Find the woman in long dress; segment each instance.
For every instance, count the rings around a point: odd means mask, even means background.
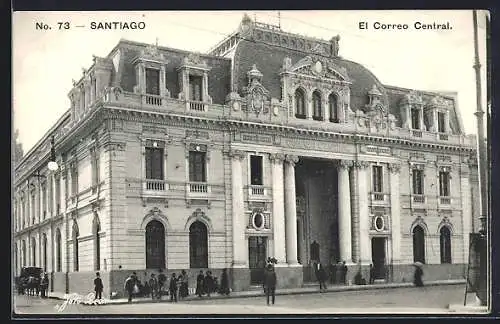
[[[204,275],[202,270],[200,270],[200,272],[198,276],[197,277],[196,294],[197,295],[201,298],[204,293]]]

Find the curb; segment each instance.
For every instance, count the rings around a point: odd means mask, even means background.
[[[393,284],[358,285],[346,286],[341,286],[328,288],[324,293],[351,291],[378,290],[379,289],[404,288],[415,287],[412,283],[397,283]],[[193,296],[178,301],[187,302],[201,300],[213,300],[224,299],[241,298],[262,297],[266,295],[260,290],[256,290],[254,291],[247,291],[244,293],[234,293],[228,296],[224,296],[215,294],[210,297],[204,297],[200,298]],[[308,294],[321,293],[318,289],[317,285],[311,287],[300,288],[296,290],[282,291],[277,290],[275,294],[278,295],[293,295]],[[424,287],[429,286],[452,285],[465,284],[465,280],[448,280],[442,281],[427,282]],[[153,300],[150,298],[142,298],[142,297],[132,300],[131,304],[144,303],[162,303],[169,302],[169,296],[165,296],[165,299],[159,300]],[[110,302],[103,305],[118,305],[129,304],[129,302],[125,300],[121,301],[111,299]],[[52,295],[48,298],[62,300],[65,298]],[[94,306],[84,303],[85,306]]]

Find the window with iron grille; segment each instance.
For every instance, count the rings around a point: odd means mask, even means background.
[[[445,263],[447,264],[451,263],[451,234],[449,229],[447,226],[443,226],[440,231],[440,249],[441,263]]]
[[[157,95],[161,94],[160,93],[160,71],[157,69],[146,68],[145,70],[146,78],[146,94]]]
[[[164,180],[164,147],[146,147],[145,150],[146,177],[146,179],[159,180]]]
[[[418,262],[425,263],[425,234],[424,229],[420,226],[418,225],[414,227],[413,232],[413,250],[414,262]]]
[[[156,220],[152,220],[147,224],[146,229],[146,269],[161,269],[165,268],[165,229],[163,225],[160,221]]]
[[[207,229],[206,225],[199,221],[197,221],[191,224],[189,231],[190,257],[190,268],[208,268],[208,242]]]

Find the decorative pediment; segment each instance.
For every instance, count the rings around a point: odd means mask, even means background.
[[[201,56],[197,53],[190,53],[188,56],[184,57],[182,67],[187,66],[194,68],[205,70],[209,70],[209,66],[207,65],[206,61],[201,58]]]
[[[450,230],[450,234],[452,234],[454,232],[454,228],[453,225],[450,220],[449,218],[450,217],[444,216],[439,224],[437,228],[438,228],[438,235],[440,232],[442,227],[446,227]]]
[[[168,63],[164,56],[159,50],[158,46],[155,44],[151,44],[146,47],[142,50],[140,54],[134,61],[134,63],[139,60],[140,61],[150,61],[157,62],[165,64]]]
[[[251,70],[247,73],[249,82],[248,86],[243,89],[247,103],[247,111],[253,111],[258,115],[261,113],[269,113],[269,103],[270,99],[269,96],[269,92],[261,83],[263,75],[257,68],[255,64],[254,64]]]
[[[426,223],[421,215],[418,215],[414,221],[413,221],[411,226],[410,233],[411,234],[413,233],[413,229],[417,226],[421,226],[427,234],[428,232],[428,228]]]
[[[194,222],[199,221],[203,223],[207,226],[208,230],[211,231],[213,230],[212,224],[210,218],[199,208],[197,208],[188,218],[185,224],[185,230],[188,231],[190,227]]]
[[[421,105],[423,104],[423,100],[422,96],[419,92],[412,90],[404,96],[401,102],[403,104],[417,105]]]
[[[427,107],[432,108],[450,109],[452,106],[452,101],[448,99],[443,98],[442,96],[437,95],[428,101],[427,106]]]
[[[293,65],[292,66],[291,61],[288,57],[284,59],[283,70],[286,72],[291,72],[304,75],[308,75],[322,78],[331,79],[348,82],[349,78],[347,72],[347,70],[343,67],[338,66],[333,63],[322,57],[311,56],[307,56]]]

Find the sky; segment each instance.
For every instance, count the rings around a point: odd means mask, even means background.
[[[206,52],[238,27],[245,12],[259,22],[281,25],[283,31],[329,40],[336,35],[340,35],[340,46],[339,55],[346,59],[360,63],[372,71],[383,84],[421,90],[458,92],[458,104],[466,134],[477,134],[474,112],[476,108],[476,85],[474,68],[474,47],[472,10],[436,11],[311,11],[279,11],[264,11],[197,11],[184,12],[162,11],[125,12],[14,12],[12,21],[13,75],[13,129],[19,129],[19,138],[25,153],[32,148],[69,107],[68,94],[72,87],[72,81],[82,77],[82,69],[92,65],[92,55],[105,57],[121,38],[191,51]],[[145,28],[132,30],[91,30],[91,22],[102,22],[106,21],[131,22],[145,22]],[[486,82],[485,29],[479,27],[479,51],[481,65],[483,109],[486,109]],[[415,30],[415,22],[443,24],[449,22],[452,30]],[[407,24],[409,29],[399,30],[375,29],[374,23],[387,24]],[[36,23],[45,24],[51,29],[36,29]],[[361,22],[365,22],[369,29],[360,29]],[[480,27],[484,27],[483,19],[480,12]],[[70,29],[63,29],[67,21]]]

